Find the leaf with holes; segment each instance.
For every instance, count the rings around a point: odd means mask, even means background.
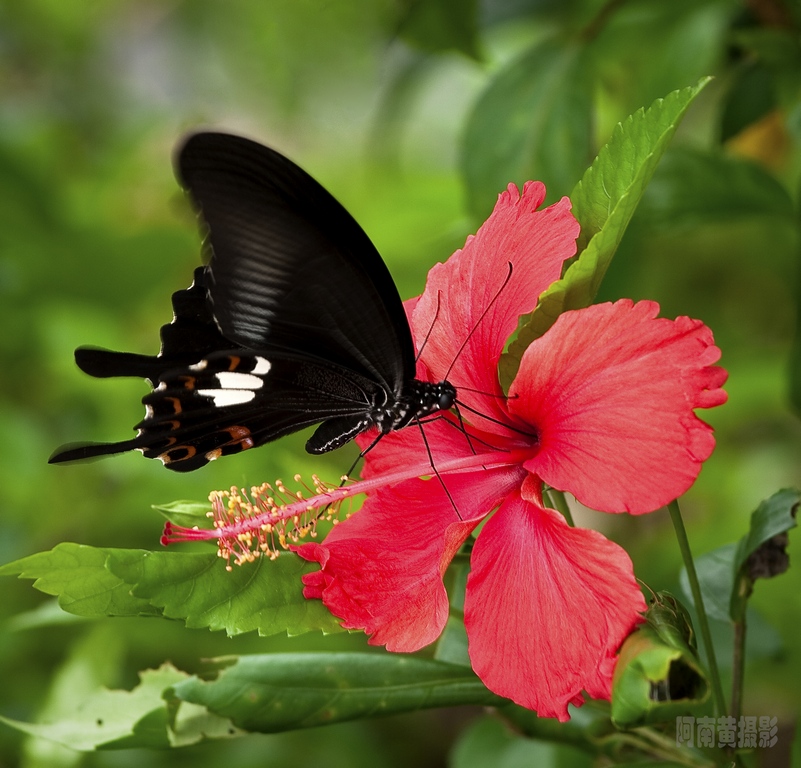
[[[165,700],[164,694],[170,687],[187,679],[189,675],[165,663],[160,669],[140,672],[140,683],[132,691],[99,689],[75,705],[70,716],[51,723],[27,723],[0,717],[1,721],[13,728],[33,736],[47,739],[79,751],[91,751],[97,749],[162,748],[173,746],[183,746],[209,738],[228,738],[242,734],[227,721],[196,706]]]

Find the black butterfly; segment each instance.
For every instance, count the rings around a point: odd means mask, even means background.
[[[257,446],[312,424],[322,422],[305,445],[308,452],[318,454],[333,450],[375,425],[382,435],[455,405],[456,390],[449,382],[428,383],[415,379],[415,354],[410,329],[395,285],[378,252],[360,226],[328,192],[299,167],[275,151],[247,139],[220,133],[199,133],[189,137],[177,153],[176,175],[192,200],[207,230],[204,244],[208,265],[195,269],[193,285],[172,295],[174,320],[161,328],[162,349],[157,357],[82,347],[75,351],[77,366],[94,377],[137,376],[148,379],[154,390],[142,399],[147,409],[134,438],[116,443],[74,444],[60,448],[50,459],[51,464],[137,449],[177,471],[191,471],[216,458]]]

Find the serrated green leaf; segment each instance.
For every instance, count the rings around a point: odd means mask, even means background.
[[[174,524],[186,527],[190,527],[204,523],[203,527],[210,527],[209,522],[208,514],[211,510],[211,504],[208,500],[204,501],[180,500],[158,505],[153,505],[153,508]]]
[[[478,220],[484,220],[498,197],[511,181],[521,184],[530,179],[541,179],[547,184],[550,199],[557,199],[568,192],[579,178],[590,157],[592,93],[586,50],[580,45],[557,40],[548,40],[537,45],[502,69],[483,92],[468,119],[462,149],[461,166],[467,189],[469,208]]]
[[[535,311],[523,321],[517,337],[511,344],[501,363],[502,382],[507,385],[512,381],[522,355],[531,342],[547,331],[563,311],[588,306],[595,297],[605,273],[651,177],[678,125],[689,106],[707,83],[706,79],[695,86],[675,91],[651,105],[647,110],[640,110],[616,127],[611,138],[571,193],[573,212],[582,227],[578,242],[579,256],[568,268],[562,278],[551,285],[540,297]]]
[[[44,593],[57,596],[59,606],[70,613],[86,617],[113,616],[157,616],[162,614],[147,601],[130,595],[130,585],[106,569],[106,562],[110,552],[115,552],[118,559],[139,555],[140,551],[97,548],[71,543],[61,543],[50,551],[35,554],[0,567],[0,576],[16,575],[21,578],[34,579],[34,587]]]
[[[399,35],[412,45],[428,52],[437,53],[456,50],[476,60],[480,59],[478,39],[478,12],[476,0],[406,0],[405,14],[399,25]]]
[[[269,733],[425,709],[465,704],[492,705],[505,701],[487,690],[471,670],[464,667],[404,655],[355,653],[294,653],[238,657],[234,665],[223,669],[215,680],[204,681],[196,677],[175,685],[172,692],[181,700],[201,705],[247,731]]]
[[[0,717],[0,721],[20,731],[56,742],[79,751],[89,751],[100,748],[157,747],[171,746],[168,732],[169,712],[162,693],[169,687],[188,678],[187,674],[165,663],[159,670],[148,670],[140,673],[140,684],[131,691],[100,689],[75,706],[72,715],[48,724],[31,724]]]
[[[646,109],[641,109],[616,126],[609,141],[600,151],[570,195],[574,213],[580,224],[579,250],[585,249],[594,238],[605,229],[613,228],[619,240],[639,201],[660,159],[688,108],[711,79],[706,77],[696,85],[675,91],[656,101]]]
[[[137,558],[119,558],[112,549],[108,565],[110,571],[129,585],[133,595],[160,609],[165,617],[184,620],[188,627],[224,630],[229,636],[256,630],[264,636],[285,632],[291,635],[317,630],[329,633],[342,631],[338,622],[319,601],[303,598],[301,576],[317,567],[288,552],[273,560],[261,558],[252,563],[226,570],[226,561],[215,554],[194,554],[167,552],[141,552]]]

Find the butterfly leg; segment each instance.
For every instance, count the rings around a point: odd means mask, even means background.
[[[433,471],[440,483],[460,521],[463,519],[454,500],[443,479],[436,467],[433,458],[428,441],[425,434],[422,423],[419,419],[415,419],[415,422],[419,427],[423,441],[425,445],[427,454]]]

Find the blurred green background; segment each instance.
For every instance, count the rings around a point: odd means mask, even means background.
[[[187,129],[213,127],[244,133],[275,147],[305,167],[346,205],[384,254],[404,298],[421,292],[428,268],[449,256],[487,215],[498,192],[510,181],[544,180],[551,200],[569,192],[618,120],[708,73],[717,76],[693,107],[656,175],[605,280],[600,298],[656,298],[667,316],[698,316],[713,328],[729,372],[730,403],[707,417],[717,429],[718,448],[682,505],[697,554],[741,537],[756,503],[782,486],[801,485],[801,427],[792,405],[801,406],[801,357],[794,346],[799,295],[797,190],[801,157],[801,14],[791,0],[610,0],[351,0],[341,3],[310,0],[118,0],[0,0],[0,484],[4,497],[0,563],[69,541],[102,546],[156,548],[162,520],[150,505],[182,498],[204,499],[210,490],[314,472],[335,478],[351,464],[348,451],[312,460],[303,452],[301,435],[181,477],[136,454],[83,465],[47,466],[49,453],[68,440],[123,440],[142,415],[142,381],[93,381],[74,368],[72,350],[83,343],[150,354],[158,350],[158,327],[171,318],[169,294],[188,285],[200,255],[197,224],[172,175],[171,150]],[[168,660],[191,672],[202,657],[283,649],[367,647],[362,636],[232,639],[161,620],[80,621],[64,614],[27,582],[4,579],[0,636],[0,714],[27,721],[51,714],[97,679],[117,688],[135,685],[137,671]],[[110,752],[81,756],[0,728],[0,766],[120,766],[192,760],[192,764],[370,766],[470,766],[469,755],[451,748],[474,711],[456,710],[206,745],[175,753]],[[801,581],[793,568],[784,577],[758,586],[753,602],[764,621],[753,624],[745,712],[780,717],[782,729],[770,759],[783,760],[789,750],[801,683]],[[656,589],[675,589],[681,560],[665,512],[634,520],[587,513],[581,519],[629,548],[639,577]],[[538,752],[538,764],[576,764],[569,754]],[[791,536],[791,559],[801,556],[801,542]]]

